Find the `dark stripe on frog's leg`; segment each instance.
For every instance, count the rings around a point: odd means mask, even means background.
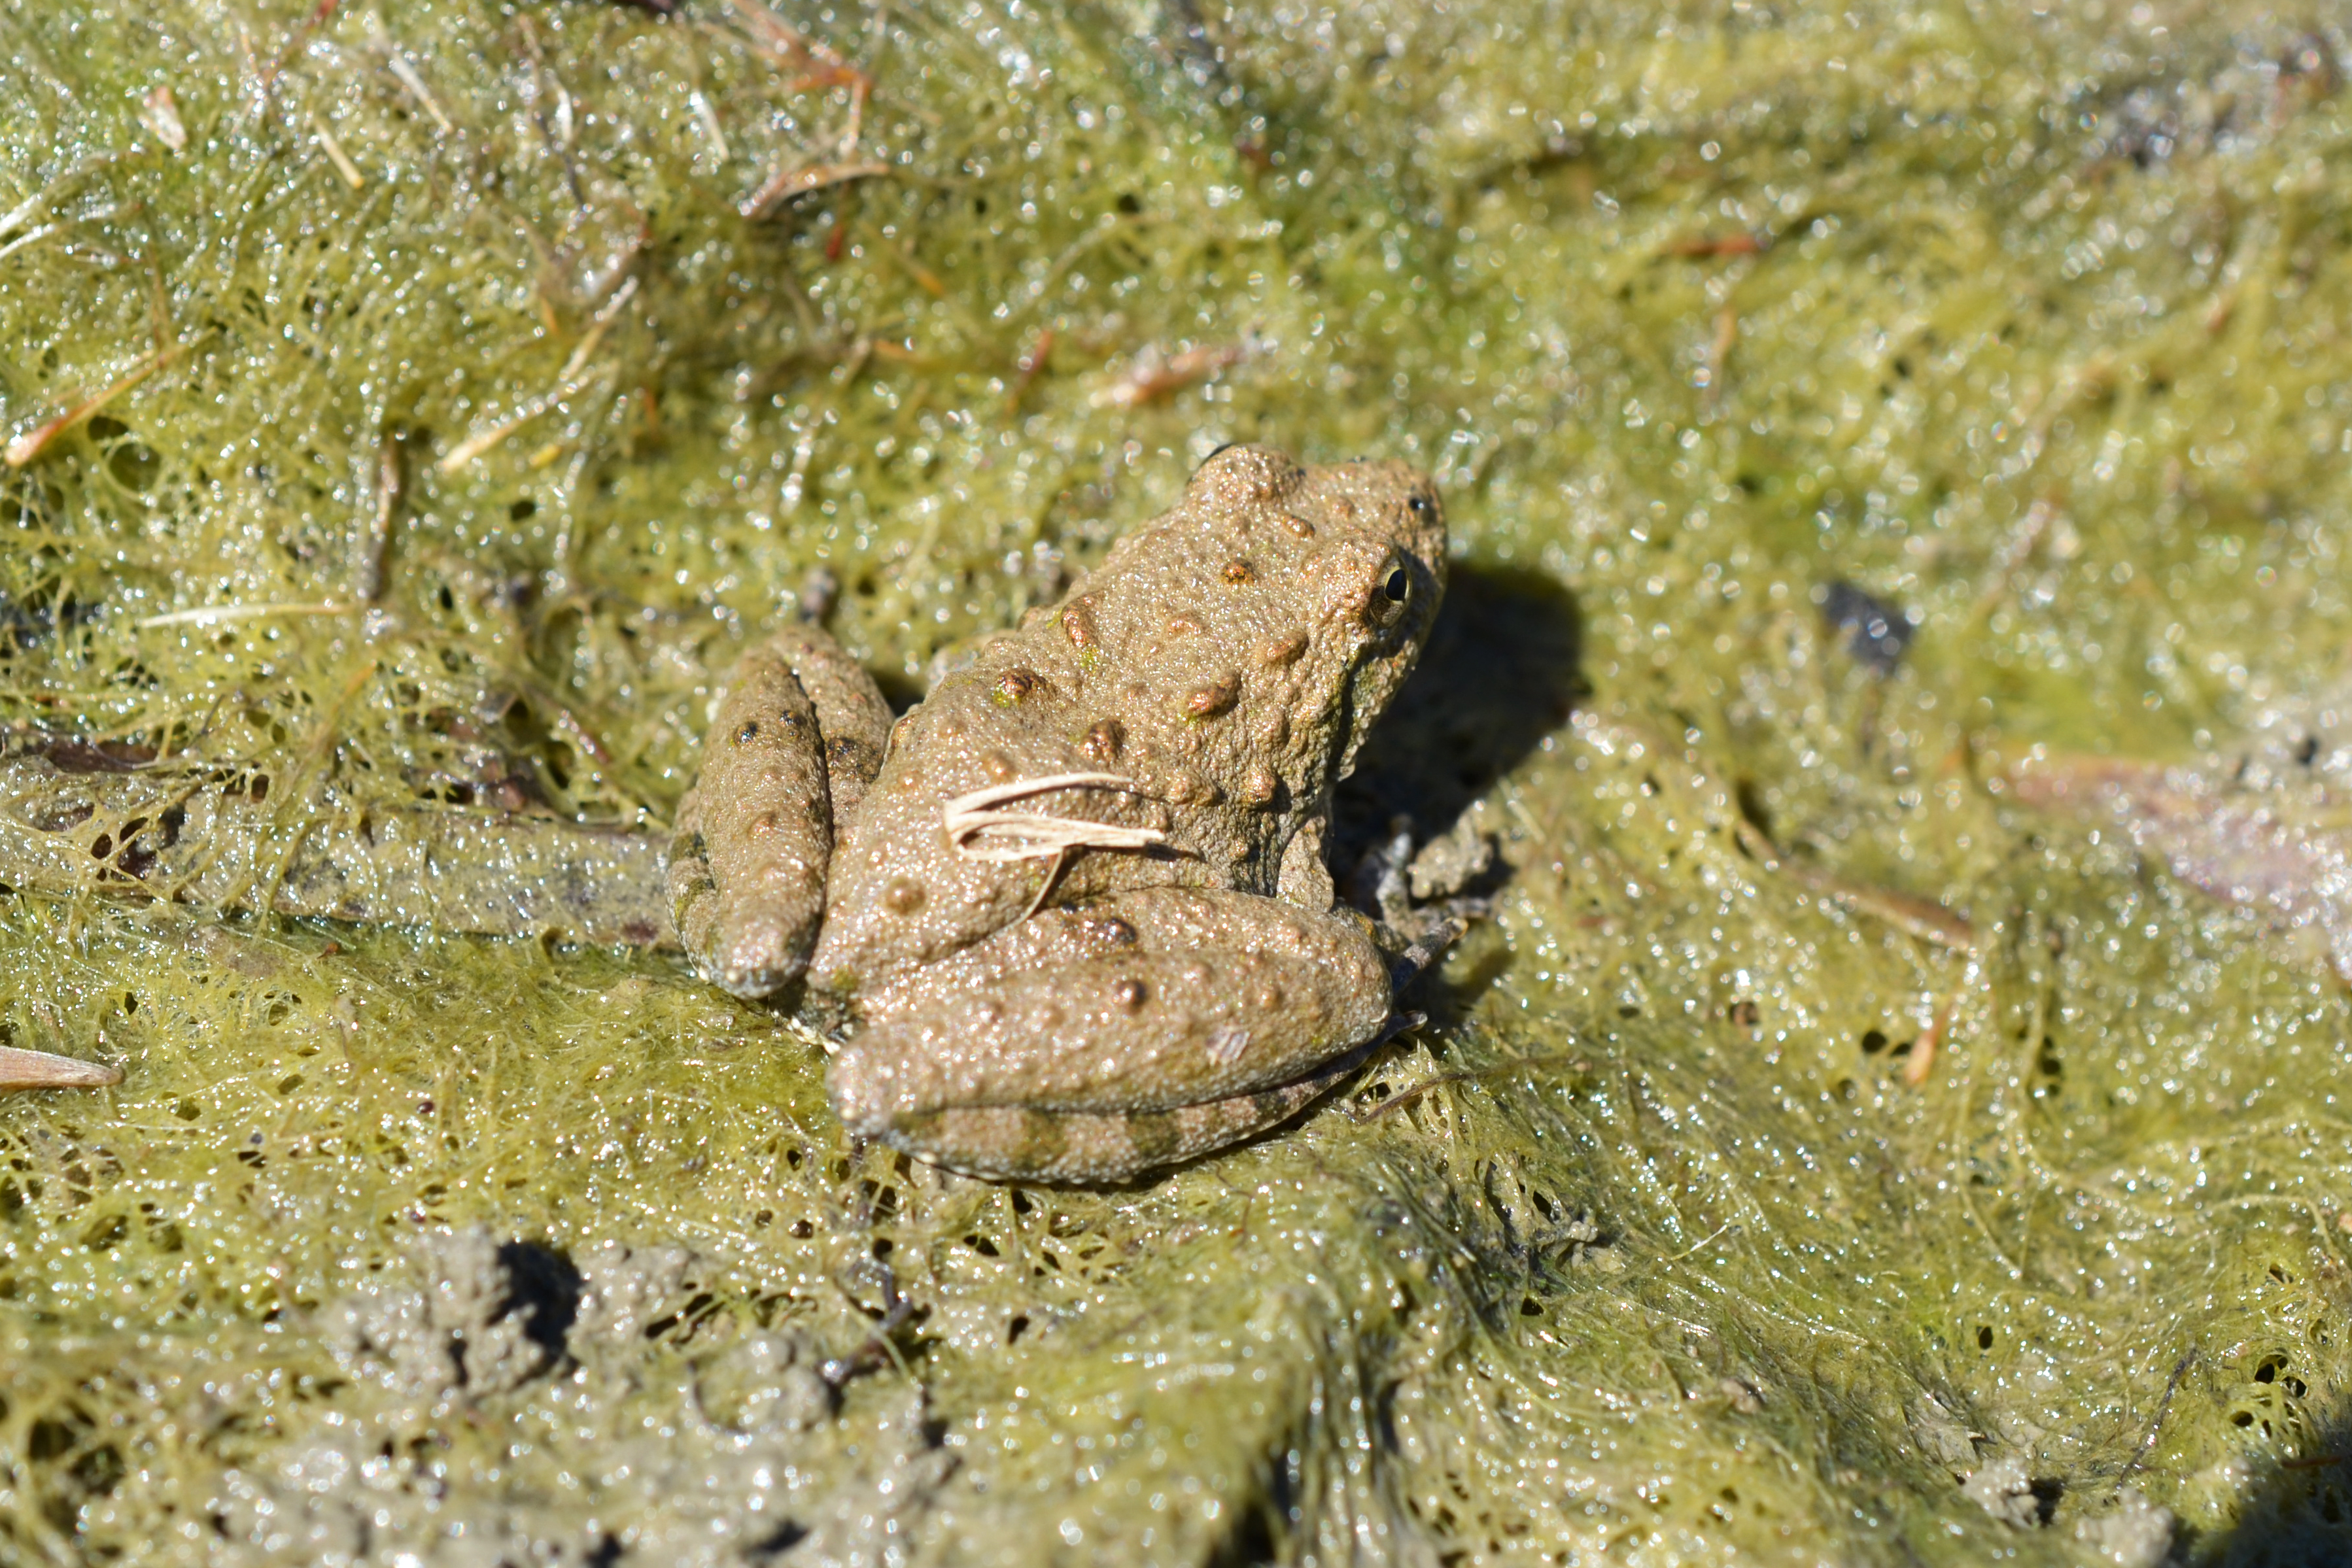
[[[1047,1112],[1015,1106],[954,1108],[877,1118],[881,1124],[849,1128],[932,1164],[986,1179],[1088,1184],[1119,1181],[1202,1155],[1277,1125],[1304,1109],[1364,1061],[1368,1046],[1347,1051],[1299,1081],[1255,1092],[1165,1111],[1121,1113]]]
[[[679,803],[675,828],[665,855],[663,869],[665,904],[672,928],[682,946],[698,962],[709,946],[717,892],[700,828],[698,790],[689,789]]]
[[[778,628],[758,652],[761,657],[774,660],[789,670],[811,705],[819,731],[835,842],[843,841],[864,794],[879,772],[893,719],[889,706],[869,674],[827,633],[814,625],[793,623]]]

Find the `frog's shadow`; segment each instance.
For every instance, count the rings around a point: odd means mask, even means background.
[[[1416,845],[1444,833],[1501,779],[1564,724],[1587,687],[1580,674],[1581,617],[1574,597],[1559,582],[1539,573],[1457,563],[1420,663],[1369,737],[1354,771],[1336,790],[1331,841],[1334,873],[1341,874],[1389,834],[1396,819],[1409,819]],[[1465,891],[1490,894],[1501,882],[1500,862],[1482,884]]]
[[[1582,621],[1575,597],[1555,579],[1534,571],[1457,563],[1420,663],[1368,739],[1355,770],[1336,790],[1331,839],[1331,865],[1344,885],[1361,857],[1388,840],[1398,819],[1408,820],[1416,846],[1444,833],[1568,720],[1577,702],[1589,689],[1580,672]],[[1449,984],[1432,973],[1411,989],[1408,1002],[1441,1026],[1457,1020],[1506,967],[1507,956],[1496,951]],[[1502,887],[1510,869],[1500,855],[1463,894],[1489,897]]]

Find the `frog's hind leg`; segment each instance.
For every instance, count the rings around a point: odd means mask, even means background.
[[[1294,1082],[1207,1103],[1152,1112],[1103,1113],[1056,1112],[1013,1106],[952,1108],[895,1118],[878,1135],[885,1144],[962,1174],[992,1180],[1078,1184],[1112,1183],[1198,1157],[1275,1127],[1298,1113],[1360,1064],[1373,1047],[1369,1044],[1348,1052]]]
[[[887,704],[864,671],[820,629],[793,624],[749,652],[732,673],[716,710],[696,785],[680,804],[665,875],[672,925],[690,959],[709,982],[741,998],[766,997],[800,977],[815,942],[833,846],[879,768],[890,720]]]
[[[1203,1152],[1288,1116],[1379,1034],[1392,1010],[1387,964],[1363,918],[1348,910],[1320,915],[1277,899],[1229,891],[1157,887],[1047,911],[862,998],[862,1024],[833,1059],[827,1080],[832,1102],[846,1127],[952,1168],[1074,1180],[1116,1179]]]

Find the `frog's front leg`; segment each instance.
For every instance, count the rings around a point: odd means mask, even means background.
[[[833,1060],[828,1086],[844,1124],[934,1163],[993,1179],[1113,1181],[1194,1156],[1281,1122],[1322,1092],[1379,1036],[1391,1011],[1389,969],[1366,921],[1346,910],[1319,915],[1277,899],[1234,892],[1160,888],[1125,894],[1077,909],[1052,909],[862,1001],[866,1022]]]
[[[711,983],[740,998],[769,996],[803,974],[819,927],[832,850],[880,767],[891,719],[887,704],[866,673],[822,630],[793,624],[746,653],[729,679],[708,735],[697,783],[680,803],[666,874],[671,922],[697,971]]]

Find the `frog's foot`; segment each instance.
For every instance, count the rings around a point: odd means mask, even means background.
[[[1160,1111],[1116,1113],[1058,1112],[1018,1106],[956,1107],[877,1118],[872,1124],[850,1128],[920,1158],[962,1174],[992,1180],[1078,1184],[1115,1183],[1205,1155],[1278,1125],[1298,1113],[1363,1061],[1372,1046],[1353,1048],[1300,1080],[1253,1092]]]
[[[1401,991],[1432,966],[1475,922],[1490,915],[1491,899],[1465,894],[1464,889],[1493,866],[1493,842],[1476,831],[1466,816],[1446,833],[1415,849],[1410,817],[1392,818],[1388,837],[1367,851],[1348,879],[1349,902],[1379,921],[1375,938],[1390,961],[1392,984]]]
[[[1376,929],[1376,941],[1388,961],[1392,988],[1401,994],[1433,965],[1466,931],[1472,915],[1454,910],[1451,900],[1446,906],[1412,911],[1401,926],[1383,924]]]
[[[744,655],[718,706],[695,787],[681,802],[665,874],[671,923],[698,974],[721,988],[745,998],[769,996],[801,977],[816,939],[837,825],[844,825],[879,766],[889,724],[887,707],[866,674],[820,630],[791,625]]]
[[[1402,815],[1391,818],[1388,836],[1367,849],[1347,879],[1346,894],[1350,904],[1392,927],[1409,922],[1412,912],[1408,870],[1413,856],[1414,844],[1412,818]]]

